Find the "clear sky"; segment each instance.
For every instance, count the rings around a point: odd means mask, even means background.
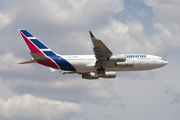
[[[0,0],[0,119],[5,120],[180,120],[180,81],[179,77],[180,65],[179,61],[180,59],[180,0],[31,0],[27,1],[23,0]],[[91,81],[82,79],[80,75],[63,75],[59,73],[51,73],[48,68],[37,64],[25,65],[20,65],[16,63],[29,60],[31,57],[25,43],[18,32],[18,29],[26,29],[57,53],[62,54],[93,54],[93,46],[88,31],[91,30],[97,38],[101,39],[114,53],[126,53],[149,54],[161,56],[170,63],[164,67],[154,70],[138,72],[117,72],[117,77],[114,79],[102,79]]]

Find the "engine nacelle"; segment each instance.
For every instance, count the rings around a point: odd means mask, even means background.
[[[107,71],[107,73],[106,71],[104,75],[103,73],[100,77],[105,78],[115,78],[116,77],[116,73],[111,71]]]
[[[108,61],[117,62],[124,62],[126,59],[127,58],[123,55],[113,55],[107,59]]]
[[[84,73],[86,74],[82,74],[82,78],[85,79],[99,79],[99,76],[94,74],[95,73]]]

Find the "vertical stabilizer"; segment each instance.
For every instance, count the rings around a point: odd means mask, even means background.
[[[24,30],[20,29],[19,31],[21,35],[26,43],[29,49],[32,53],[36,53],[40,54],[44,56],[54,56],[52,55],[56,56],[56,53],[54,52],[43,43],[30,33],[26,30]]]
[[[54,56],[56,57],[57,56],[55,52],[54,52],[43,43],[30,33],[26,30],[22,29],[17,30],[19,31],[24,40],[28,47],[30,51],[31,55],[36,55],[36,57],[41,55],[50,59],[47,61],[41,60],[37,60],[38,63],[43,65],[57,69],[59,69],[59,67],[57,64],[51,57]]]

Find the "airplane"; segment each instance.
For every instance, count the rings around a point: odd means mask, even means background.
[[[28,47],[30,51],[31,57],[32,55],[31,61],[23,62],[22,62],[18,64],[36,63],[49,67],[52,72],[58,70],[64,74],[81,74],[83,79],[88,79],[90,80],[102,78],[115,78],[116,76],[116,72],[114,71],[138,71],[149,70],[157,68],[162,67],[168,64],[166,60],[161,57],[152,55],[142,54],[114,54],[101,40],[96,38],[92,33],[93,32],[89,31],[90,36],[94,47],[93,46],[94,55],[60,55],[51,50],[51,49],[26,30],[22,29],[17,30],[19,31],[21,35]],[[61,71],[66,71],[64,72]]]

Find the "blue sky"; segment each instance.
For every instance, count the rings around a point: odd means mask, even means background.
[[[131,20],[134,19],[141,21],[141,22],[144,26],[144,31],[148,37],[149,37],[155,33],[155,30],[152,24],[153,22],[153,8],[149,6],[142,1],[136,0],[125,0],[124,3],[124,10],[121,12],[117,14],[115,14],[115,18],[120,21],[124,23],[126,23],[126,22]]]
[[[180,120],[180,102],[179,72],[180,46],[180,26],[179,17],[180,19],[179,8],[180,2],[176,0],[105,0],[33,0],[29,1],[19,0],[14,1],[8,0],[0,0],[0,86],[0,119],[7,120],[88,120],[92,119],[113,120],[153,120]],[[29,51],[26,46],[17,29],[26,29],[57,53],[62,54],[93,54],[93,46],[87,31],[91,30],[97,38],[101,39],[114,53],[124,53],[151,54],[163,57],[170,63],[166,66],[155,70],[135,72],[117,72],[117,77],[114,79],[101,79],[94,81],[83,80],[80,75],[63,75],[59,73],[51,73],[48,68],[37,64],[25,65],[20,65],[16,63],[28,60],[31,58]]]

